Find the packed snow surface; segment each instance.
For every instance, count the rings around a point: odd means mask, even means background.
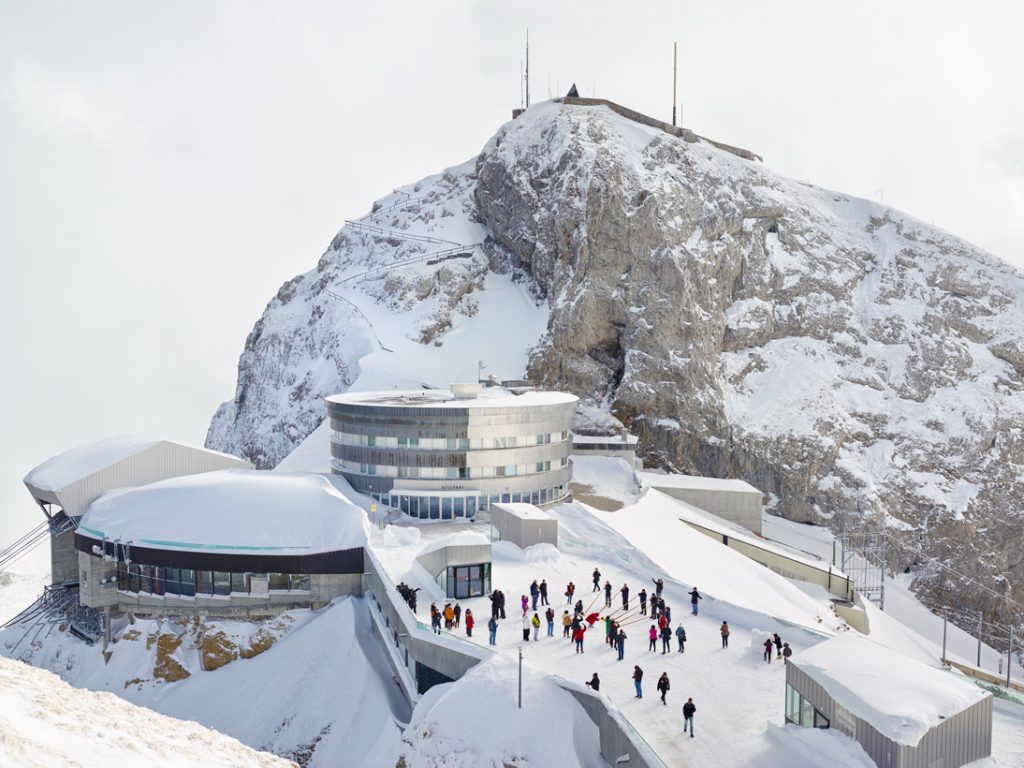
[[[325,478],[319,475],[251,470],[224,470],[169,479],[138,488],[111,490],[92,503],[81,523],[81,530],[93,536],[190,551],[212,550],[245,552],[260,551],[278,554],[304,554],[362,547],[367,539],[368,522],[362,510],[352,504]]]
[[[160,441],[129,435],[119,435],[73,448],[48,459],[33,469],[25,477],[23,481],[41,490],[58,491],[70,484],[112,465],[155,445]]]
[[[0,709],[3,713],[3,725],[0,731],[0,765],[21,768],[97,768],[128,764],[150,768],[275,768],[294,767],[295,763],[248,747],[235,739],[189,721],[175,719],[129,703],[109,693],[93,692],[72,687],[52,673],[0,656]]]
[[[423,549],[420,554],[425,554],[449,547],[474,546],[490,546],[491,542],[482,532],[464,530],[448,534],[434,540]]]
[[[522,684],[523,708],[518,709],[518,669],[516,660],[506,655],[496,655],[477,665],[455,683],[435,687],[418,703],[404,738],[408,746],[404,753],[406,767],[411,768],[476,768],[480,766],[557,766],[561,768],[598,768],[607,764],[600,755],[598,728],[578,703],[549,676],[528,665],[524,666]]]
[[[836,701],[889,738],[899,743],[915,746],[927,732],[941,722],[991,695],[969,682],[965,682],[950,673],[907,657],[863,636],[848,633],[817,645],[795,656],[792,662],[824,688]]]

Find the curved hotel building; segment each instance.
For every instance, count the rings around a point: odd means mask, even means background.
[[[430,390],[347,393],[326,398],[331,427],[332,472],[342,475],[356,490],[413,517],[437,520],[475,517],[477,511],[495,503],[523,502],[541,505],[557,502],[569,496],[572,444],[571,425],[578,397],[567,393],[530,391],[517,395],[506,390],[467,384],[452,386],[452,391]]]

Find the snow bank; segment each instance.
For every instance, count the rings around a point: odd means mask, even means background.
[[[564,768],[606,765],[600,755],[598,730],[575,699],[546,675],[527,665],[523,667],[523,709],[517,707],[518,675],[517,660],[508,655],[497,655],[476,666],[457,682],[432,689],[418,704],[403,738],[407,745],[403,755],[407,768],[476,768],[480,766],[558,766]]]
[[[879,732],[898,743],[915,746],[927,732],[941,722],[991,695],[971,683],[962,681],[952,674],[903,655],[860,635],[848,633],[819,644],[794,656],[791,662],[817,682],[844,707],[876,728]]]
[[[109,693],[98,693],[74,688],[52,673],[0,657],[0,710],[5,714],[0,740],[0,765],[28,768],[61,768],[72,765],[84,768],[102,768],[127,762],[149,768],[183,768],[200,765],[211,768],[233,768],[295,766],[292,762],[250,748],[231,738],[192,722],[177,720],[129,703]]]
[[[293,754],[305,750],[312,752],[310,768],[368,765],[395,765],[399,733],[396,718],[408,718],[408,708],[395,685],[378,641],[372,636],[366,606],[361,599],[343,598],[321,611],[313,612],[311,619],[292,631],[270,649],[252,659],[236,661],[214,672],[198,674],[158,691],[153,707],[170,714],[195,719],[250,744],[259,744],[279,754]],[[390,760],[369,761],[369,754],[390,756]]]
[[[341,495],[327,479],[319,475],[249,470],[225,470],[169,479],[145,486],[108,492],[92,503],[81,523],[82,531],[93,536],[129,541],[135,544],[194,551],[268,552],[278,554],[305,554],[361,547],[367,543],[369,525],[363,512]]]
[[[160,441],[129,435],[119,435],[73,448],[48,459],[33,469],[25,477],[23,481],[41,490],[58,491],[72,483],[155,445]]]
[[[329,419],[325,419],[309,436],[298,445],[275,467],[273,471],[305,472],[331,474],[331,464],[330,441],[331,431]]]

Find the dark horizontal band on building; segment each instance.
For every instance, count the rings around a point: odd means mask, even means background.
[[[92,547],[99,546],[105,555],[116,560],[152,566],[198,570],[263,573],[320,574],[362,574],[364,570],[364,553],[362,547],[349,549],[307,554],[284,554],[221,552],[198,552],[155,548],[105,541],[75,532],[75,549],[91,556],[98,556]]]

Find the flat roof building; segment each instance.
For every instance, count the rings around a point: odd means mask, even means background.
[[[992,695],[948,671],[940,669],[894,651],[863,636],[848,632],[793,655],[786,669],[786,722],[808,727],[835,728],[859,743],[880,768],[955,768],[991,755],[992,733]]]
[[[372,496],[375,501],[420,519],[449,520],[474,517],[493,503],[552,504],[570,496],[572,440],[570,430],[578,398],[568,393],[531,391],[516,394],[497,387],[482,389],[479,384],[457,384],[446,390],[347,393],[326,398],[332,433],[331,440],[332,472],[342,475],[356,491]]]
[[[685,502],[761,535],[762,525],[763,495],[761,491],[742,480],[649,472],[640,472],[639,477],[644,486],[653,488],[667,495]]]
[[[495,540],[511,542],[523,549],[541,543],[548,543],[558,548],[558,520],[547,512],[531,504],[507,504],[499,503],[490,505],[492,536]]]

